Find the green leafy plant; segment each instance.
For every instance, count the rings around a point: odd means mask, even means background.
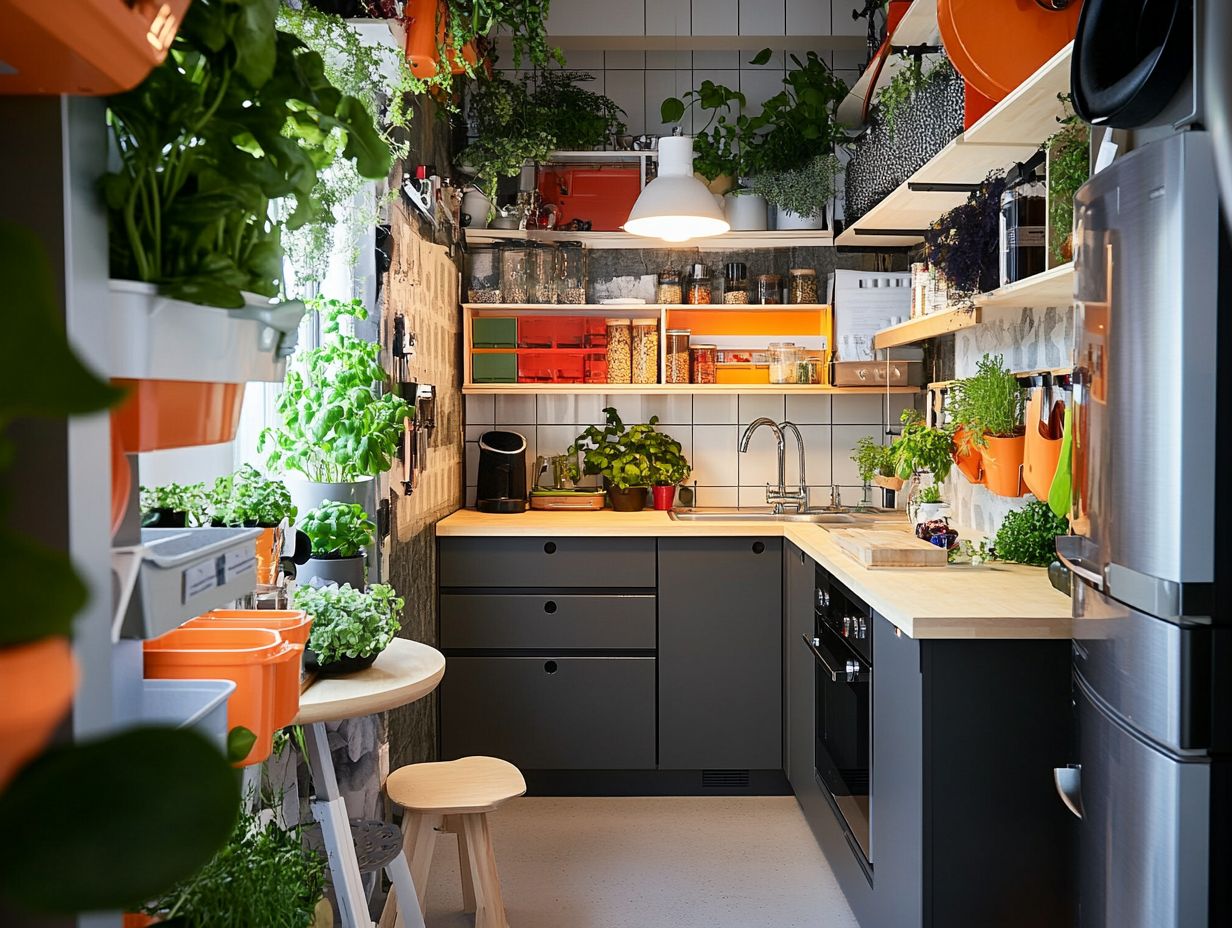
[[[391,383],[380,362],[381,345],[342,332],[341,318],[366,319],[367,312],[361,301],[313,300],[309,309],[322,314],[323,342],[319,347],[299,352],[291,361],[276,406],[281,422],[262,431],[257,448],[267,453],[270,468],[287,467],[316,482],[344,482],[381,474],[390,468],[411,409],[401,397],[385,391]]]
[[[1073,202],[1075,193],[1089,177],[1090,165],[1090,128],[1068,110],[1068,96],[1063,94],[1058,96],[1066,106],[1067,115],[1061,119],[1062,127],[1044,144],[1048,154],[1048,207],[1050,234],[1050,258],[1055,265],[1069,261],[1072,248],[1070,241],[1073,229]]]
[[[1036,566],[1048,566],[1056,557],[1055,540],[1057,536],[1068,534],[1069,529],[1067,520],[1054,514],[1046,502],[1034,500],[1021,509],[1009,512],[999,527],[994,540],[995,557],[1006,561]]]
[[[545,69],[553,64],[564,65],[563,52],[548,43],[546,24],[550,9],[550,0],[447,0],[447,34],[446,43],[449,49],[460,49],[470,42],[487,37],[497,31],[507,32],[510,39],[514,68],[521,68],[525,62],[534,68]],[[456,57],[451,51],[441,55],[442,62]],[[468,68],[467,73],[472,75],[476,69],[465,62]]]
[[[794,66],[783,79],[784,90],[764,102],[761,113],[749,120],[748,129],[753,142],[743,152],[745,172],[752,176],[789,172],[804,168],[818,156],[833,154],[836,146],[847,142],[846,130],[836,120],[837,106],[848,93],[846,85],[815,52],[809,51],[803,61],[793,53],[789,59]],[[752,60],[753,64],[762,65],[768,63],[773,53],[767,47]]]
[[[929,471],[937,483],[943,482],[949,474],[952,464],[952,435],[950,429],[928,426],[919,412],[913,409],[907,409],[901,414],[902,428],[901,435],[891,446],[894,458],[896,477],[906,480],[918,471]]]
[[[927,71],[922,68],[921,63],[904,53],[903,59],[909,63],[898,69],[888,83],[879,91],[876,102],[876,114],[893,138],[898,118],[910,105],[917,94],[926,89],[933,83],[944,83],[953,79],[954,72],[948,58],[943,57]]]
[[[941,484],[935,482],[926,486],[920,488],[915,495],[915,501],[919,504],[938,504],[943,501]]]
[[[349,584],[319,587],[298,586],[292,597],[292,608],[305,610],[313,619],[308,646],[317,655],[319,664],[324,665],[346,658],[365,657],[384,650],[401,629],[399,619],[405,604],[389,585],[375,584],[365,592],[353,589]]]
[[[155,487],[140,486],[140,498],[139,502],[142,512],[151,514],[161,511],[174,514],[185,514],[186,524],[192,526],[208,525],[211,500],[203,483],[184,485],[175,482]]]
[[[245,464],[235,473],[217,478],[209,494],[212,519],[215,523],[224,525],[277,526],[285,519],[293,522],[297,513],[284,482],[266,477],[252,465]]]
[[[652,417],[651,431],[644,433],[641,440],[643,449],[650,462],[650,483],[656,486],[673,486],[683,483],[691,474],[691,466],[684,455],[681,443],[668,434],[652,429],[657,422],[657,417]]]
[[[359,504],[325,500],[317,507],[304,514],[300,519],[299,527],[309,538],[314,558],[348,558],[360,555],[366,547],[372,543],[376,527]]]
[[[571,457],[570,475],[576,482],[582,475],[601,476],[612,486],[619,489],[647,486],[658,479],[669,480],[673,472],[678,474],[683,463],[685,478],[689,473],[678,443],[656,431],[657,416],[652,417],[648,423],[626,427],[614,406],[603,409],[606,419],[604,426],[591,426],[584,430],[565,453]],[[662,455],[662,469],[654,464],[656,455]],[[581,464],[576,463],[580,453]]]
[[[564,150],[587,150],[602,147],[613,142],[616,136],[623,134],[626,127],[622,118],[626,112],[607,96],[586,89],[579,84],[595,80],[594,75],[587,72],[552,69],[535,73],[534,86],[529,99],[540,127],[555,139],[555,147]]]
[[[869,436],[864,436],[859,439],[850,459],[856,464],[863,483],[868,484],[877,476],[895,477],[895,453],[893,445],[880,445]]]
[[[774,173],[758,174],[751,179],[749,185],[753,192],[764,197],[769,204],[804,217],[819,215],[834,195],[837,176],[842,169],[838,159],[834,154],[816,155],[804,167]]]
[[[270,928],[310,928],[317,902],[323,897],[326,866],[325,856],[305,846],[301,828],[285,828],[275,821],[262,822],[256,813],[245,810],[240,816],[227,843],[201,871],[145,907],[149,913],[162,916],[165,924],[193,928],[249,928],[260,925]]]
[[[360,176],[383,179],[390,169],[390,151],[361,100],[339,92],[328,80],[321,56],[275,26],[277,0],[199,0],[191,5],[166,60],[132,91],[109,98],[109,126],[121,166],[100,180],[111,229],[111,274],[116,277],[156,283],[169,296],[232,309],[244,306],[243,290],[274,298],[279,293],[283,270],[282,230],[329,220],[324,205],[312,199],[319,173],[338,156],[354,160]],[[289,197],[295,204],[283,219],[271,219],[270,202]]]
[[[1012,437],[1017,433],[1022,422],[1025,396],[1022,388],[1012,373],[1005,368],[1002,355],[993,356],[985,354],[977,364],[976,374],[953,385],[950,392],[949,411],[951,422],[963,429],[960,451],[971,452],[973,445],[987,446],[986,437]]]
[[[696,109],[707,116],[705,125],[693,129],[695,172],[712,181],[722,176],[737,178],[745,173],[741,150],[751,144],[753,134],[751,118],[743,112],[747,102],[745,95],[724,85],[705,79],[697,89],[685,92],[681,97],[668,97],[660,106],[661,122],[666,123],[679,123],[690,110]],[[735,114],[731,112],[733,105],[737,107]]]

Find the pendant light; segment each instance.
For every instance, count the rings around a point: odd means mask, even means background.
[[[691,136],[671,136],[659,140],[659,173],[641,192],[624,226],[625,231],[637,235],[677,242],[720,234],[728,231],[730,226],[713,194],[693,173],[693,140]]]

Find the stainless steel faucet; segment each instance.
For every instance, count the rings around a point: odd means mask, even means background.
[[[777,444],[777,488],[767,484],[766,491],[766,501],[773,506],[773,513],[782,514],[785,505],[792,505],[798,513],[809,510],[809,493],[805,471],[805,453],[803,440],[800,432],[796,425],[788,421],[777,424],[771,419],[766,417],[759,417],[751,422],[740,439],[739,448],[740,453],[746,453],[753,433],[761,426],[766,426],[774,433]],[[797,442],[799,455],[799,485],[789,489],[786,484],[785,465],[785,443],[784,432],[789,430],[793,433]]]

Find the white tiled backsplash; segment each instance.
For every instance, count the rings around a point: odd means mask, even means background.
[[[813,505],[828,504],[831,484],[839,484],[845,505],[859,502],[861,491],[859,476],[849,457],[858,440],[866,434],[885,444],[886,423],[898,424],[901,411],[912,404],[913,397],[897,395],[886,395],[734,395],[656,396],[592,395],[474,396],[466,397],[466,505],[474,506],[478,464],[478,440],[484,431],[496,428],[520,432],[527,439],[528,481],[534,482],[533,467],[535,456],[562,453],[587,425],[604,423],[603,407],[614,405],[626,425],[648,421],[651,416],[659,416],[659,427],[679,441],[694,470],[688,484],[696,484],[698,506],[764,505],[765,484],[777,482],[776,448],[772,433],[762,428],[754,435],[747,453],[738,453],[738,441],[745,425],[760,416],[795,422],[805,442],[808,483],[813,489]],[[792,436],[787,436],[787,482],[797,482],[797,453]]]

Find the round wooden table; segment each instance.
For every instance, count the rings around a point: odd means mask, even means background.
[[[369,668],[351,675],[315,679],[300,695],[300,708],[293,724],[303,725],[316,796],[312,804],[313,816],[321,825],[343,928],[368,928],[372,925],[345,803],[340,793],[329,747],[325,723],[377,713],[412,703],[434,691],[445,673],[445,658],[435,647],[396,637]],[[405,928],[423,928],[422,916],[406,864],[389,871],[401,898],[415,900],[414,904],[400,907]]]

